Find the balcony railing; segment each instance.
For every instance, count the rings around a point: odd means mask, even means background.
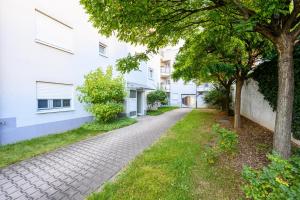
[[[160,69],[161,73],[168,74],[170,74],[171,71],[170,68],[162,67]]]

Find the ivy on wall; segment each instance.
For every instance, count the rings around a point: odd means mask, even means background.
[[[277,57],[275,56],[269,61],[267,61],[259,65],[253,74],[252,78],[258,82],[259,90],[263,95],[266,101],[267,100],[275,112],[277,104],[278,82]],[[294,66],[295,88],[294,92],[295,92],[294,104],[293,115],[293,122],[292,126],[293,136],[298,139],[300,139],[300,46],[298,46],[295,51],[294,56]]]

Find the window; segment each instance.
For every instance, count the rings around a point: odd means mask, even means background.
[[[63,110],[70,109],[72,106],[73,92],[73,85],[67,84],[52,83],[46,82],[37,82],[36,84],[37,96],[37,110],[39,111],[46,110],[50,110],[54,109],[59,110],[59,109]]]
[[[70,107],[71,105],[71,100],[69,99],[63,99],[63,107]]]
[[[53,102],[53,108],[58,108],[62,107],[62,100],[60,99],[54,99]]]
[[[149,79],[153,79],[153,69],[152,68],[148,68],[149,70],[148,69],[149,73],[148,76],[149,74]]]
[[[107,46],[104,44],[100,42],[99,43],[99,54],[102,55],[106,56],[106,50]]]
[[[35,11],[36,19],[36,36],[35,41],[40,44],[41,44],[57,49],[70,53],[73,53],[73,29],[72,27],[57,19],[41,11],[36,9]]]
[[[48,100],[44,99],[39,99],[38,102],[38,109],[40,110],[44,109],[48,109],[49,107]]]
[[[71,99],[38,99],[38,110],[46,110],[55,109],[70,108],[70,105]]]
[[[136,95],[136,90],[130,90],[130,92],[129,97],[132,98],[136,98],[137,94]]]

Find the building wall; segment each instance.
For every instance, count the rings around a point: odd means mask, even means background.
[[[175,62],[177,53],[179,52],[179,49],[182,44],[181,43],[174,47],[167,47],[161,50],[161,60],[164,61],[169,61],[171,70],[170,73],[169,80],[170,78],[170,85],[169,90],[165,90],[170,93],[170,99],[169,101],[171,106],[177,106],[181,107],[185,105],[182,104],[182,97],[189,95],[194,103],[191,107],[196,107],[196,101],[195,97],[196,92],[209,90],[210,87],[204,87],[205,84],[201,85],[196,88],[196,84],[192,82],[187,82],[187,83],[182,80],[180,80],[176,81],[172,80],[171,75],[173,71],[173,66]],[[203,95],[197,95],[197,106],[198,108],[202,108],[206,107],[206,106],[203,100]],[[166,79],[165,77],[162,79]],[[160,73],[160,70],[156,70],[159,71]]]
[[[134,53],[137,48],[119,41],[114,37],[106,38],[98,34],[97,30],[88,22],[88,17],[85,13],[78,0],[30,0],[26,1],[12,0],[1,0],[0,5],[0,97],[0,144],[5,144],[46,134],[58,132],[78,127],[83,123],[91,119],[90,114],[85,111],[84,107],[77,99],[76,87],[83,84],[84,75],[99,67],[105,68],[109,65],[114,65],[117,59],[128,55],[128,53]],[[71,84],[73,87],[73,96],[72,109],[65,110],[64,112],[37,112],[37,95],[36,82],[38,81]],[[155,80],[148,80],[148,63],[143,63],[140,69],[125,76],[126,81],[130,81],[145,84],[149,84],[155,86]],[[62,46],[68,48],[68,52],[50,45],[41,44],[37,39],[47,36],[47,35],[55,41],[60,42]],[[39,22],[41,13],[48,15],[51,22],[48,29],[41,31],[39,26],[44,26],[44,23]],[[107,46],[105,56],[99,54],[99,41]],[[56,31],[53,28],[58,27]]]
[[[276,113],[273,111],[269,104],[264,98],[262,94],[258,91],[258,83],[251,79],[247,81],[246,82],[242,89],[242,96],[241,113],[242,115],[271,130],[274,130],[275,124]]]

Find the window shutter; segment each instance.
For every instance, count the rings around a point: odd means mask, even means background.
[[[72,99],[73,95],[73,85],[65,84],[52,83],[44,82],[38,82],[36,83],[37,89],[37,99]]]

